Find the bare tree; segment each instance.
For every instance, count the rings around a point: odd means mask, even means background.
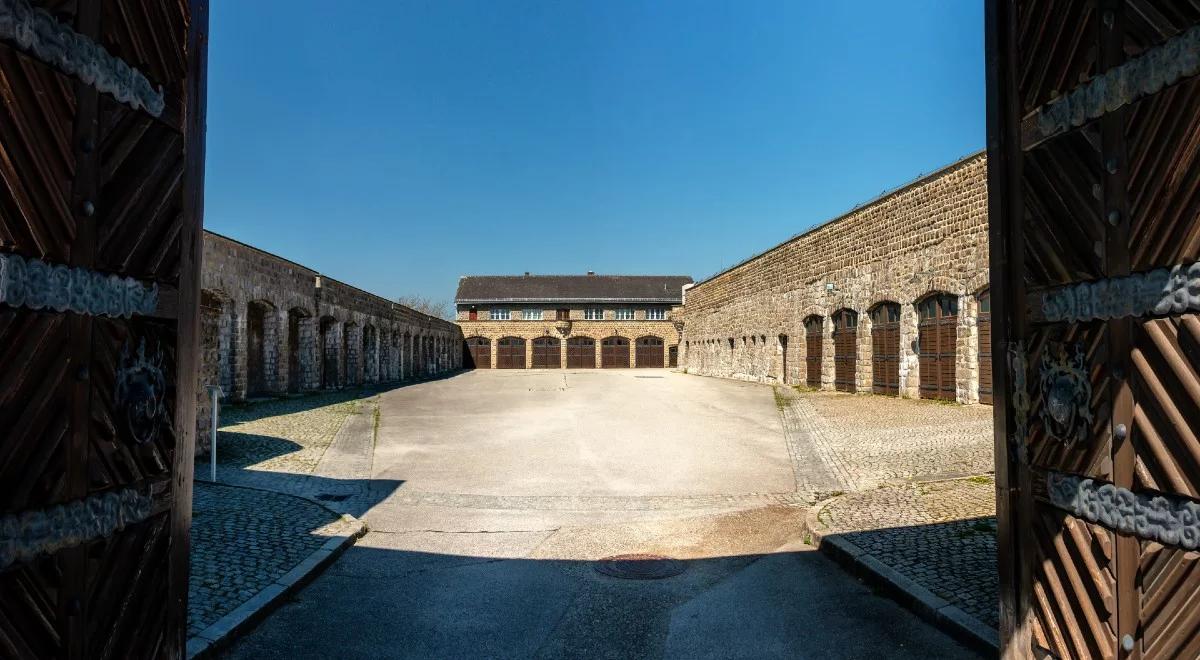
[[[448,300],[416,295],[409,295],[405,296],[400,296],[396,301],[397,303],[434,317],[449,320],[453,320],[454,316],[453,310],[453,306]]]

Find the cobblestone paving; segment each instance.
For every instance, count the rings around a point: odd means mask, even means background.
[[[314,469],[346,417],[353,411],[362,392],[330,392],[295,398],[268,401],[225,407],[221,410],[221,426],[218,432],[218,463],[223,466],[289,473],[309,473]]]
[[[946,481],[891,485],[839,497],[820,512],[820,522],[832,532],[838,533],[881,561],[992,628],[998,627],[998,582],[996,563],[994,482],[990,476]]]
[[[288,495],[219,484],[196,482],[194,486],[194,501],[191,540],[192,547],[189,592],[188,633],[191,637],[218,620],[293,568],[340,530],[341,517],[331,511],[314,503]]]
[[[992,426],[992,409],[988,406],[965,406],[880,396],[868,396],[823,392],[806,392],[786,395],[791,405],[784,422],[794,427],[790,433],[800,437],[822,461],[828,474],[842,484],[838,490],[851,491],[867,490],[890,480],[980,474],[994,470]]]

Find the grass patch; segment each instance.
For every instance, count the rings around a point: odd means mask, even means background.
[[[985,485],[989,485],[993,483],[992,477],[981,475],[978,476],[973,476],[966,479],[969,482],[976,484]]]

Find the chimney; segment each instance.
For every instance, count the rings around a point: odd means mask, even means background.
[[[587,273],[588,276],[594,276],[596,272],[588,270]]]

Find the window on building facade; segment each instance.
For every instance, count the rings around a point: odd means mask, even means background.
[[[556,312],[556,320],[569,320],[570,316],[570,309],[557,309]]]
[[[586,308],[585,311],[585,320],[603,320],[603,310],[600,308]]]
[[[490,320],[510,320],[510,310],[502,308],[494,308],[490,310]]]
[[[634,310],[630,308],[617,308],[615,316],[616,320],[634,320]]]
[[[525,309],[523,312],[523,316],[524,320],[536,320],[540,321],[543,317],[543,313],[541,309]]]
[[[648,308],[646,311],[646,320],[665,320],[666,310],[662,308]]]

